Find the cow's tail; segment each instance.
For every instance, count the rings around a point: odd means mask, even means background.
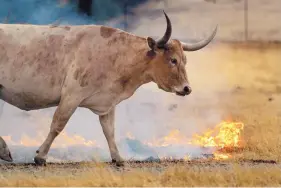
[[[1,159],[8,162],[13,162],[13,160],[9,149],[6,143],[2,137],[0,135],[0,159]]]

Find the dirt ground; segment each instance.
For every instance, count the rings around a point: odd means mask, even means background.
[[[231,43],[214,43],[204,50],[187,54],[188,62],[187,68],[189,72],[189,78],[192,83],[194,92],[202,93],[206,92],[205,98],[198,99],[196,108],[186,108],[184,113],[190,113],[199,117],[198,111],[210,108],[217,108],[223,111],[225,118],[243,122],[245,126],[243,133],[244,149],[230,153],[233,157],[229,160],[224,161],[204,160],[206,161],[148,163],[128,163],[125,169],[117,169],[111,165],[90,163],[63,164],[50,164],[45,167],[38,167],[30,165],[15,165],[9,164],[0,166],[0,186],[126,186],[281,186],[280,168],[281,154],[281,105],[281,43]],[[214,103],[208,96],[209,91],[219,96],[219,100]]]

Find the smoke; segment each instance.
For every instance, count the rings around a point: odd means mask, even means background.
[[[211,83],[205,77],[214,75],[201,75],[207,71],[202,69],[202,65],[210,68],[211,65],[206,65],[205,61],[196,55],[187,54],[187,58],[197,63],[188,65],[188,72],[193,89],[193,93],[189,96],[183,98],[160,90],[152,83],[143,86],[129,99],[120,103],[117,107],[115,127],[116,140],[121,154],[125,159],[139,159],[143,160],[151,157],[155,159],[159,157],[167,157],[182,158],[187,155],[194,157],[200,156],[203,153],[211,152],[197,147],[181,143],[177,143],[166,146],[151,146],[144,143],[162,138],[169,134],[172,130],[178,129],[180,134],[187,138],[191,138],[193,134],[204,130],[209,126],[214,126],[222,120],[222,112],[216,108],[205,108],[204,106],[215,106],[220,99],[216,92],[226,84],[221,81],[221,85],[216,87],[208,85]],[[49,161],[64,161],[109,160],[110,156],[107,143],[98,120],[98,116],[86,109],[78,108],[70,120],[64,131],[65,136],[59,135],[55,141],[49,153]],[[32,162],[35,152],[46,137],[48,133],[55,108],[26,112],[18,109],[0,100],[1,109],[0,128],[1,136],[10,136],[5,138],[10,147],[15,162]],[[29,1],[20,0],[10,2],[23,4],[32,11],[20,20],[12,16],[10,18],[10,22],[25,22],[37,24],[48,24],[53,22],[59,17],[63,15],[63,23],[74,24],[83,24],[96,23],[90,18],[79,15],[73,11],[73,5],[68,5],[63,11],[53,7],[55,1],[45,1],[40,7],[35,9],[32,4],[25,4]],[[151,6],[151,1],[136,8],[134,14],[128,18],[129,23],[134,22],[135,24],[130,27],[130,31],[139,35],[154,35],[151,31],[151,24],[155,24],[154,29],[162,34],[166,24],[162,13],[157,15],[157,20],[150,21],[147,17],[143,18],[139,15],[140,10]],[[104,16],[100,14],[100,21],[106,18],[115,17],[103,24],[120,27],[121,8],[115,4],[116,14]],[[12,6],[14,11],[21,12],[25,10],[18,10],[20,6]],[[98,13],[103,9],[98,6],[94,5]],[[174,30],[181,24],[175,21]],[[181,32],[182,36],[187,33],[184,31],[177,31],[177,34]],[[89,142],[96,143],[90,146],[84,145]],[[127,133],[133,134],[133,138],[128,138]],[[6,3],[9,1],[2,1],[0,7]],[[208,49],[201,51],[201,55],[208,51]],[[202,83],[202,76],[205,78],[206,83]],[[109,3],[109,1],[94,1],[99,2]],[[176,20],[172,13],[171,15],[172,20]],[[24,146],[23,141],[30,144]],[[3,8],[0,11],[3,15]],[[174,34],[174,39],[178,36]],[[216,78],[225,79],[217,76]]]
[[[34,24],[50,24],[55,22],[59,20],[63,24],[81,25],[84,24],[102,24],[107,20],[123,15],[125,6],[129,10],[134,7],[138,5],[147,1],[148,0],[129,0],[131,1],[121,0],[117,1],[113,0],[93,1],[92,6],[92,16],[87,16],[84,14],[78,12],[78,8],[77,6],[78,0],[2,0],[0,4],[0,22],[6,22],[11,24],[15,23]],[[121,26],[117,24],[116,27]]]

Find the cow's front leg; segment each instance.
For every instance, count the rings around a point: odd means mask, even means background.
[[[104,134],[108,143],[109,148],[111,157],[112,158],[112,162],[116,163],[117,166],[124,166],[124,162],[122,158],[121,158],[117,147],[115,142],[115,138],[114,134],[115,130],[114,126],[115,112],[115,108],[113,108],[108,114],[104,115],[100,115],[99,118],[103,131]]]
[[[74,112],[80,103],[80,101],[69,97],[66,97],[62,100],[61,100],[54,114],[49,133],[43,144],[40,146],[39,150],[36,151],[37,153],[36,157],[34,158],[34,162],[39,165],[42,165],[46,163],[46,157],[52,144],[54,140],[60,133],[64,128],[71,116]]]

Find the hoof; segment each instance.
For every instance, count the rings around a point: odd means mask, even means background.
[[[41,157],[36,156],[34,159],[35,164],[39,166],[46,166],[46,160],[43,158],[39,158]]]
[[[13,159],[10,152],[8,150],[9,153],[1,156],[0,154],[0,159],[1,159],[8,162],[13,162]]]
[[[125,165],[124,161],[117,161],[114,159],[113,158],[112,163],[113,163],[118,167],[124,167]]]

